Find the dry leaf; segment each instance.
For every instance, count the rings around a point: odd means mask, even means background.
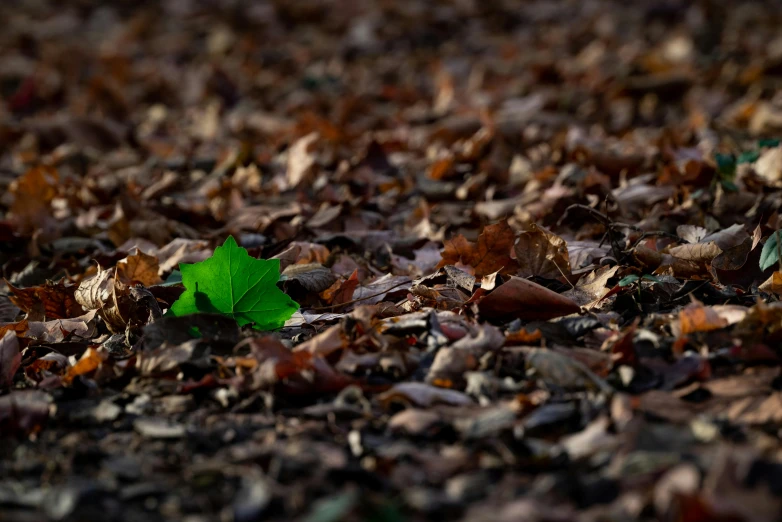
[[[714,242],[707,242],[709,243],[687,244],[674,247],[669,250],[670,254],[676,258],[704,265],[709,264],[717,256],[722,253],[722,249]]]
[[[579,312],[580,308],[578,304],[569,298],[554,292],[540,285],[518,277],[511,277],[511,279],[496,288],[479,302],[479,310],[482,317],[494,319],[506,319],[517,318],[525,320],[546,320]]]
[[[287,176],[289,186],[294,187],[298,186],[310,172],[315,163],[315,156],[311,151],[311,146],[318,140],[319,136],[317,132],[313,132],[297,140],[290,148],[288,153]]]
[[[571,273],[570,259],[566,242],[560,237],[532,223],[531,230],[521,233],[514,247],[516,259],[520,267],[517,276],[526,277],[536,276],[553,279],[558,279],[562,277],[568,278]]]
[[[440,404],[455,406],[462,406],[474,404],[471,398],[465,394],[455,390],[445,389],[427,384],[416,382],[403,382],[396,385],[386,392],[378,396],[378,400],[387,408],[396,403],[399,404],[410,405],[418,407],[429,407]]]
[[[22,233],[31,234],[39,229],[45,229],[53,226],[53,220],[51,208],[51,203],[57,194],[57,187],[60,180],[56,170],[51,167],[39,166],[29,170],[10,185],[10,192],[14,198],[10,210],[10,216]]]
[[[47,282],[43,285],[26,288],[16,288],[8,282],[8,286],[11,293],[10,300],[23,311],[28,314],[42,311],[46,319],[61,319],[79,316],[85,312],[74,295],[77,290],[77,285],[67,285],[61,280],[56,283]]]
[[[680,330],[682,335],[686,335],[691,333],[709,331],[724,328],[729,322],[720,316],[717,312],[710,307],[704,306],[699,303],[694,303],[682,309],[679,313]]]
[[[144,286],[152,286],[163,282],[159,275],[159,266],[157,256],[149,255],[137,250],[134,254],[130,255],[117,263],[117,276],[122,283],[129,285],[133,285],[140,284]]]
[[[89,347],[87,350],[75,365],[70,367],[62,378],[62,383],[67,386],[71,384],[74,378],[78,376],[87,374],[96,371],[103,362],[105,354],[101,354],[98,350]]]
[[[515,263],[510,256],[514,241],[514,233],[506,221],[502,221],[496,224],[486,226],[478,237],[477,243],[473,244],[462,235],[445,242],[442,259],[436,268],[443,267],[447,265],[464,265],[473,268],[475,277],[482,277],[497,271],[504,273],[513,273],[515,269]]]
[[[782,272],[775,271],[767,280],[758,287],[761,291],[773,293],[778,295],[782,295]]]
[[[21,363],[21,354],[18,340],[16,334],[11,331],[7,331],[0,339],[0,390],[8,388],[13,385],[13,378]]]
[[[581,306],[587,309],[595,307],[601,300],[605,296],[609,293],[610,289],[606,287],[608,280],[615,276],[616,272],[619,270],[619,266],[604,266],[580,278],[576,284],[575,288],[567,291],[562,294],[572,299]]]

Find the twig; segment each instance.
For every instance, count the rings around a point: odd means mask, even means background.
[[[671,239],[680,243],[687,243],[687,241],[677,235],[662,231],[651,231],[647,232],[643,232],[641,236],[635,241],[628,251],[634,249],[642,241],[648,237],[658,236],[667,238]]]
[[[567,283],[571,286],[571,289],[576,290],[575,286],[571,283],[569,279],[560,268],[554,259],[551,259],[552,262],[563,277]]]
[[[593,208],[586,205],[580,204],[572,204],[566,208],[561,218],[557,221],[557,226],[560,226],[567,216],[572,209],[577,209],[582,210],[591,214],[596,217],[599,221],[609,227],[613,221],[605,214]]]
[[[678,297],[672,299],[668,302],[673,302],[688,296],[692,294],[710,282],[709,280],[705,280],[705,281],[690,291]]]

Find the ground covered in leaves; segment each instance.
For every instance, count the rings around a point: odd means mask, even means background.
[[[782,519],[781,283],[778,238],[782,181],[782,20],[776,2],[676,1],[227,1],[50,1],[0,2],[0,266],[0,516],[1,520],[472,521],[777,521]],[[225,272],[176,306],[192,269],[228,239],[282,272],[279,282],[254,268]],[[256,300],[239,310],[242,296],[200,314],[200,297],[241,275],[247,292],[263,279],[267,294],[295,313],[279,328],[278,320]]]

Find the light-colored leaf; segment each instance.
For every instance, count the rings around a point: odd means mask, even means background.
[[[140,250],[117,263],[117,277],[124,283],[129,285],[140,284],[147,286],[151,286],[163,282],[159,275],[159,264],[156,256],[146,254]]]
[[[531,230],[521,233],[515,245],[514,249],[519,267],[518,276],[523,277],[538,276],[553,279],[570,276],[571,270],[569,256],[566,242],[560,237],[532,223]]]

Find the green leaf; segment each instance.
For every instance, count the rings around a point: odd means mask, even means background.
[[[715,159],[717,166],[717,172],[720,179],[732,181],[735,177],[736,171],[736,158],[731,154],[716,154]]]
[[[646,274],[642,276],[642,279],[648,280],[659,284],[664,282],[655,276],[648,274]]]
[[[737,164],[748,163],[753,163],[759,158],[760,154],[758,151],[746,151],[741,153],[737,159]]]
[[[221,247],[216,248],[213,256],[201,262],[193,264],[180,264],[182,279],[186,290],[171,307],[169,313],[174,316],[181,316],[201,312],[222,314],[233,318],[241,326],[253,323],[254,328],[262,330],[280,329],[298,308],[298,304],[275,286],[280,277],[279,259],[265,260],[255,259],[249,255],[246,249],[239,247],[233,237],[229,237]]]
[[[639,280],[640,279],[638,275],[632,274],[631,274],[622,279],[618,282],[618,286],[623,287],[628,286],[633,283]]]
[[[763,148],[767,147],[770,148],[779,146],[781,140],[777,139],[761,139],[758,143],[758,147]]]
[[[764,271],[771,266],[779,262],[779,250],[778,248],[780,231],[778,231],[771,235],[767,240],[762,249],[759,263],[760,269]]]

